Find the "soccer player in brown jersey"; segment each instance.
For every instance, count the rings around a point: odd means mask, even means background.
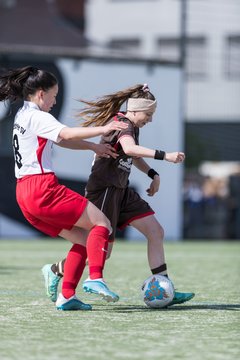
[[[164,230],[154,215],[154,211],[147,202],[140,197],[138,193],[129,187],[129,176],[133,165],[150,177],[151,182],[147,192],[150,197],[159,191],[160,178],[158,173],[148,165],[144,158],[150,158],[158,160],[164,160],[175,164],[184,162],[185,156],[184,152],[168,152],[147,148],[139,145],[139,129],[152,121],[152,117],[156,109],[157,103],[147,84],[139,84],[134,86],[103,97],[95,101],[80,100],[86,107],[78,114],[84,119],[83,126],[102,126],[113,120],[128,123],[128,128],[118,131],[114,131],[101,137],[101,144],[109,144],[116,149],[118,157],[104,158],[96,155],[86,187],[86,197],[100,209],[110,220],[113,230],[109,238],[108,257],[110,256],[117,227],[122,229],[130,224],[146,237],[148,246],[147,250],[149,266],[152,274],[160,274],[168,277],[167,265],[165,259],[163,242]],[[45,281],[47,294],[53,301],[56,297],[58,283],[64,272],[64,259],[58,263],[45,265],[42,270],[45,280],[51,275],[52,282]],[[84,291],[100,295],[104,298],[104,279],[100,278],[93,281],[89,279],[85,280],[83,284]],[[174,299],[169,305],[180,304],[190,300],[194,297],[194,293],[175,292]],[[126,103],[126,112],[119,111],[124,103]]]

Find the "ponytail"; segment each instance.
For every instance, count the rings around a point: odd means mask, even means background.
[[[5,74],[0,74],[0,101],[8,100],[13,101],[20,99],[27,100],[29,95],[33,95],[37,90],[41,89],[45,91],[57,84],[57,80],[54,75],[50,73],[31,66],[26,67],[12,70],[8,70]]]
[[[150,92],[146,90],[143,84],[137,84],[137,85],[115,93],[104,96],[95,101],[87,101],[80,99],[79,101],[86,105],[81,112],[78,113],[77,116],[82,118],[83,120],[82,126],[86,127],[89,126],[102,126],[106,124],[111,118],[115,116],[117,112],[119,112],[122,105],[130,98],[144,98],[148,99],[155,100],[155,97]]]

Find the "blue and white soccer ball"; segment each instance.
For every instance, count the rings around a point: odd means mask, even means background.
[[[156,274],[152,275],[145,280],[142,286],[141,291],[143,300],[148,307],[153,308],[161,308],[165,307],[173,300],[174,296],[174,288],[173,284],[170,279],[162,275]]]

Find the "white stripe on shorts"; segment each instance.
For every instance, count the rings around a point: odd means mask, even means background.
[[[105,192],[103,200],[101,207],[101,211],[103,211],[103,209],[107,195],[108,191],[108,187],[105,191]]]

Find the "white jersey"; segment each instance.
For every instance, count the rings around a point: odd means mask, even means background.
[[[17,179],[27,175],[48,173],[49,172],[53,172],[52,161],[52,155],[51,157],[53,142],[60,142],[59,133],[66,126],[62,124],[50,114],[40,110],[38,106],[32,102],[24,101],[24,105],[17,113],[15,117],[13,129],[13,144],[15,159],[15,175]]]

